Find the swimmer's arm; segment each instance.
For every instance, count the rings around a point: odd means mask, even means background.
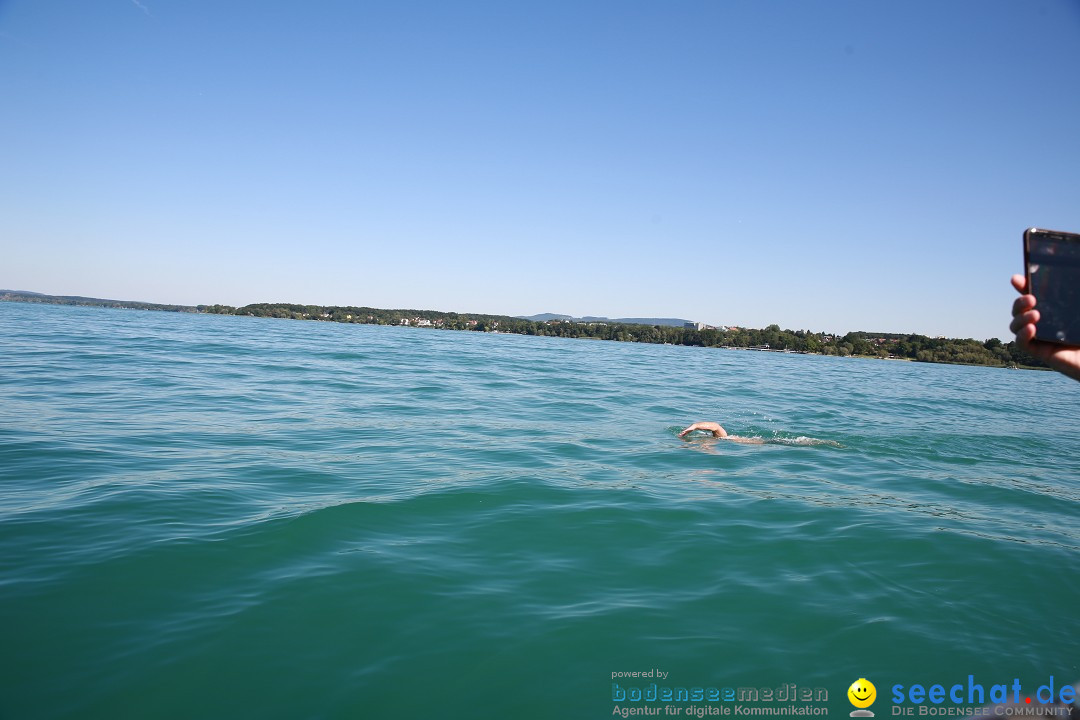
[[[717,438],[724,438],[729,436],[722,426],[715,422],[696,422],[691,425],[678,434],[680,438],[696,430],[700,430],[712,432],[713,436]]]

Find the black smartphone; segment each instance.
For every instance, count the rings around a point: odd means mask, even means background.
[[[1036,325],[1036,337],[1041,340],[1072,345],[1080,345],[1080,234],[1031,228],[1024,232],[1025,265],[1028,291],[1035,296],[1041,319]]]

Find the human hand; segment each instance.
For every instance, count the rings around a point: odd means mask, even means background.
[[[1036,325],[1040,318],[1040,314],[1036,307],[1036,298],[1029,293],[1025,276],[1017,274],[1012,276],[1011,283],[1021,296],[1014,301],[1012,312],[1013,318],[1009,328],[1015,335],[1017,344],[1021,349],[1033,356],[1044,361],[1054,369],[1076,380],[1080,380],[1080,347],[1064,345],[1035,339]]]

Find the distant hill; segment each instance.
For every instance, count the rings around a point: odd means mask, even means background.
[[[550,320],[560,320],[571,321],[575,319],[572,316],[559,314],[547,313],[543,313],[531,316],[516,316],[520,319],[524,319],[536,322],[546,322]]]
[[[207,306],[197,306],[173,305],[133,301],[108,299],[79,296],[59,296],[27,291],[8,290],[0,289],[0,301],[121,308],[182,312],[216,311]],[[559,320],[571,322],[616,324],[616,323],[674,327],[681,328],[689,321],[676,318],[611,318],[595,316],[588,316],[577,318],[569,315],[550,313],[545,313],[526,317],[520,316],[516,318],[537,322],[545,322],[551,320]],[[495,319],[502,316],[489,316]],[[414,313],[419,311],[407,311]]]
[[[573,322],[595,322],[633,324],[654,325],[676,327],[682,328],[689,320],[674,318],[612,318],[593,316],[586,316],[578,318],[568,315],[549,313],[543,313],[538,315],[517,317],[535,322],[546,322],[550,320],[557,320]]]
[[[198,308],[191,306],[150,303],[138,301],[126,301],[78,296],[57,296],[27,291],[0,290],[0,301],[6,301],[51,304],[89,306],[153,310],[177,312],[198,312]]]

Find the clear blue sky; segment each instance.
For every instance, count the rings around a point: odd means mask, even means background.
[[[1030,225],[1080,232],[1080,3],[1066,0],[922,2],[597,1],[553,2],[211,2],[200,0],[0,0],[0,288],[189,304],[283,301],[500,313],[683,317],[713,323],[841,331],[862,329],[968,337],[1007,336],[1011,274],[1022,269],[1021,232]]]

